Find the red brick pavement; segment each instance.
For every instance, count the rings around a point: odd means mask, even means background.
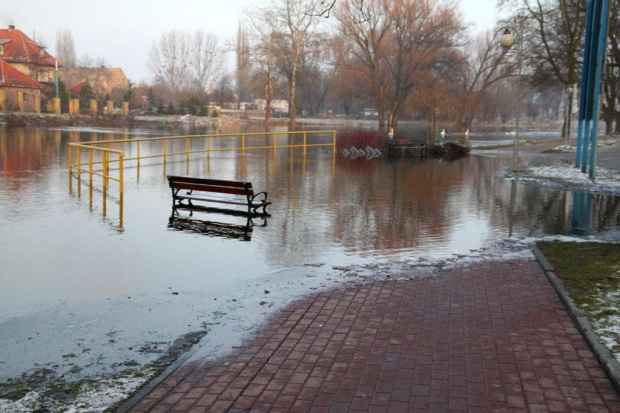
[[[314,294],[292,304],[276,316],[257,338],[235,353],[216,361],[193,362],[182,366],[136,405],[132,411],[244,411],[343,412],[356,411],[389,412],[496,411],[561,411],[620,412],[620,399],[536,261],[520,260],[511,262],[475,264],[445,271],[440,277],[405,281],[389,281]]]

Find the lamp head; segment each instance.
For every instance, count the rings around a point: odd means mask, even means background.
[[[501,36],[500,35],[499,42],[502,48],[508,49],[510,48],[514,45],[515,41],[515,36],[511,33],[510,29],[505,29]]]

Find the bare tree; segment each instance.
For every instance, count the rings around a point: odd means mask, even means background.
[[[460,74],[461,89],[457,94],[457,98],[461,103],[458,107],[458,121],[463,129],[469,129],[479,107],[487,95],[486,93],[489,87],[504,78],[516,75],[516,61],[507,57],[508,50],[500,47],[493,33],[489,31],[478,34],[471,43],[464,48],[463,66],[456,72]]]
[[[399,0],[391,2],[387,13],[393,23],[391,41],[389,45],[390,51],[388,60],[392,81],[391,94],[390,126],[396,126],[407,98],[416,89],[416,79],[421,71],[434,70],[441,70],[440,65],[452,67],[452,62],[459,59],[454,52],[457,45],[457,36],[461,35],[463,29],[457,17],[454,4],[449,2],[424,0]]]
[[[362,101],[368,97],[369,93],[367,86],[367,82],[361,68],[355,66],[356,61],[352,52],[351,41],[347,38],[341,35],[332,36],[331,45],[333,70],[334,72],[330,79],[330,90],[329,94],[333,100],[335,100],[337,105],[342,107],[342,109],[347,116],[351,115],[351,110],[355,104]]]
[[[237,104],[239,110],[239,103],[242,101],[246,101],[250,98],[251,78],[251,51],[249,41],[249,36],[245,28],[245,25],[240,21],[238,26],[237,39],[235,51],[236,55],[236,68]],[[251,17],[250,22],[254,21]]]
[[[223,56],[223,52],[219,45],[217,36],[211,33],[207,33],[201,30],[197,30],[193,35],[189,55],[189,66],[192,76],[192,87],[203,94],[206,88],[211,87],[219,80],[223,73],[224,65]]]
[[[366,3],[361,0],[347,0],[340,3],[336,16],[339,22],[339,29],[342,35],[350,39],[353,47],[351,51],[356,61],[355,65],[361,69],[367,80],[371,95],[375,103],[378,114],[380,126],[384,126],[388,103],[387,92],[389,81],[388,52],[387,48],[392,23],[386,12],[389,0],[379,0]]]
[[[396,126],[409,97],[416,88],[417,81],[422,71],[440,71],[442,66],[449,65],[454,56],[457,35],[461,34],[462,28],[458,21],[453,3],[446,1],[432,2],[428,0],[380,0],[369,2],[361,0],[342,0],[336,12],[341,34],[353,40],[355,56],[366,77],[377,108],[380,126],[384,126],[388,111],[390,124]]]
[[[76,64],[76,55],[74,43],[72,34],[70,30],[66,29],[62,29],[57,31],[56,36],[56,56],[61,63],[67,68],[74,67]]]
[[[250,40],[251,60],[254,66],[255,73],[253,77],[262,85],[263,92],[266,103],[265,108],[265,124],[269,123],[271,117],[272,107],[272,103],[275,95],[274,86],[276,76],[274,50],[276,47],[277,38],[282,38],[282,32],[277,25],[278,24],[273,12],[269,9],[254,8],[246,13],[245,18],[247,22],[251,25],[253,35]]]
[[[179,93],[188,83],[190,76],[190,47],[187,33],[182,31],[174,30],[163,34],[157,42],[152,45],[149,56],[148,65],[150,70],[154,77],[156,82],[167,86],[176,100]]]
[[[603,102],[603,110],[610,119],[607,125],[607,134],[613,133],[620,134],[620,0],[612,0],[611,7],[609,25],[609,41],[607,71],[608,73],[605,78],[604,95],[605,93],[605,102]],[[615,131],[612,127],[611,122],[615,121]]]
[[[89,68],[105,68],[107,65],[104,57],[94,58],[86,54],[78,58],[76,62],[76,67]]]
[[[289,129],[294,130],[296,125],[297,107],[296,93],[297,91],[297,78],[299,63],[305,46],[314,32],[321,17],[317,14],[320,4],[315,0],[273,0],[272,7],[274,13],[273,15],[278,25],[284,28],[285,41],[287,58],[290,64],[287,75],[289,82]]]

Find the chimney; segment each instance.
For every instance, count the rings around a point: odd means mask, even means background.
[[[10,25],[8,26],[9,30],[14,30],[15,29],[15,25]]]

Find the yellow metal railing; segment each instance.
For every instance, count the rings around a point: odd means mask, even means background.
[[[118,182],[119,186],[119,197],[122,199],[124,185],[123,180],[123,173],[125,166],[125,161],[136,161],[139,168],[141,160],[151,158],[163,158],[164,166],[169,156],[186,155],[186,161],[189,166],[190,154],[229,151],[240,151],[243,155],[247,150],[272,149],[276,153],[278,149],[291,148],[302,148],[305,155],[308,148],[317,147],[331,147],[335,154],[336,150],[337,130],[321,130],[319,131],[269,132],[215,134],[161,137],[132,139],[93,141],[81,143],[70,143],[68,149],[68,166],[71,189],[73,176],[77,177],[78,185],[78,197],[80,193],[81,173],[89,173],[89,185],[92,185],[94,175],[102,178],[104,191],[106,191],[110,180]],[[141,143],[162,142],[162,152],[158,154],[142,156]],[[136,156],[128,158],[122,150],[108,148],[112,144],[136,144]],[[213,147],[213,140],[230,139],[236,138],[241,140],[241,146],[235,147]],[[185,140],[185,147],[183,151],[168,152],[168,141]],[[301,136],[303,142],[297,143],[278,144],[278,136]],[[308,143],[308,138],[314,135],[324,135],[329,133],[332,137],[331,142]],[[257,137],[263,137],[270,144],[248,145],[248,141]],[[191,140],[204,139],[205,143],[201,149],[192,149]],[[110,163],[117,164],[117,175],[112,177]],[[100,161],[93,161],[93,153],[98,154]],[[88,153],[87,161],[83,160],[84,153]],[[110,159],[110,155],[116,155],[116,159]],[[100,165],[100,169],[95,170],[94,167]]]

